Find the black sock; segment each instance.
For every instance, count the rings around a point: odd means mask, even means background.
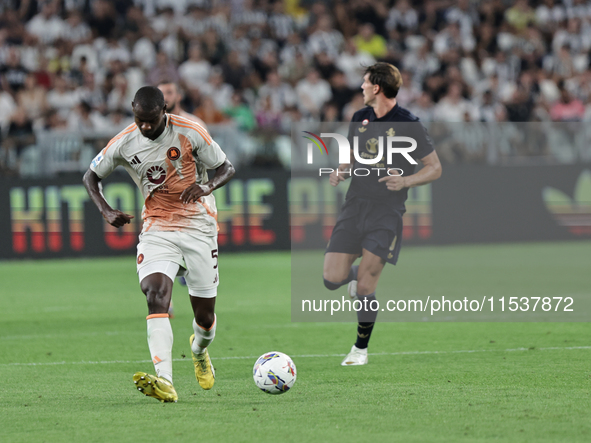
[[[361,296],[357,293],[358,300],[363,303],[363,309],[357,312],[358,319],[357,338],[355,345],[357,348],[364,349],[368,347],[368,343],[370,339],[377,316],[377,311],[370,308],[376,308],[376,303],[371,302],[376,300],[375,292],[366,296]]]
[[[357,280],[358,267],[360,266],[356,265],[353,265],[355,266],[352,266],[346,279],[338,283],[335,283],[328,280],[324,279],[324,284],[327,289],[331,290],[335,290],[348,283],[353,280]]]
[[[355,346],[360,349],[365,349],[368,347],[368,343],[370,339],[373,328],[376,323],[370,323],[362,322],[364,323],[359,322],[357,329],[357,338]]]

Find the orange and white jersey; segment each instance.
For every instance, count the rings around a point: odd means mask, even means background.
[[[217,212],[214,195],[202,196],[197,202],[184,204],[180,199],[181,193],[193,183],[203,184],[208,181],[207,170],[216,168],[224,163],[226,156],[219,146],[201,126],[185,118],[176,115],[166,114],[166,128],[156,140],[151,140],[143,136],[135,123],[129,126],[112,139],[102,151],[95,157],[90,167],[100,178],[105,178],[119,165],[126,169],[141,191],[145,200],[142,216],[144,222],[142,232],[196,230],[211,237],[217,234]]]

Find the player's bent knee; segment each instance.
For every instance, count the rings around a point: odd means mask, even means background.
[[[377,282],[369,281],[359,280],[357,286],[357,294],[360,296],[366,296],[375,292],[377,284]]]
[[[159,309],[167,311],[170,303],[170,291],[166,288],[157,288],[150,286],[142,287],[142,290],[146,296],[146,298],[149,308]]]
[[[342,285],[339,283],[335,283],[324,278],[324,284],[327,289],[331,290],[335,290],[341,287]]]
[[[206,330],[210,330],[213,325],[215,320],[215,316],[212,311],[207,313],[201,314],[201,313],[197,315],[196,319],[196,323],[202,328]]]
[[[348,274],[348,271],[347,273],[335,271],[326,271],[323,273],[323,277],[325,284],[327,288],[333,290],[327,285],[327,281],[329,284],[333,284],[340,285],[336,287],[340,287],[341,282],[347,278]],[[335,283],[335,282],[339,282],[340,283]]]

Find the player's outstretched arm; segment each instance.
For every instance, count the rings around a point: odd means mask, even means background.
[[[209,195],[216,189],[226,184],[235,174],[235,169],[229,160],[227,158],[216,170],[214,177],[204,184],[193,184],[183,191],[180,197],[184,204],[197,201],[200,197]]]
[[[100,191],[99,186],[100,178],[95,172],[90,169],[88,169],[83,178],[84,185],[91,199],[95,204],[107,222],[113,226],[118,228],[130,222],[135,217],[133,216],[122,212],[116,209],[111,208]]]
[[[423,165],[422,169],[416,173],[406,177],[402,176],[389,176],[380,178],[378,181],[386,184],[388,190],[394,191],[398,191],[404,188],[410,188],[426,184],[438,179],[441,175],[442,171],[441,164],[436,152],[434,151],[421,159],[420,160]]]

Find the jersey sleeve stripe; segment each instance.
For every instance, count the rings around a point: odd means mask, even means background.
[[[212,140],[210,135],[208,134],[207,130],[197,123],[187,119],[178,119],[177,116],[172,116],[171,120],[178,124],[183,124],[191,127],[197,130],[204,138],[209,145],[214,140]]]
[[[171,119],[178,123],[191,125],[196,127],[196,129],[198,129],[207,133],[207,130],[199,123],[198,122],[182,116],[174,114],[169,114]]]
[[[208,145],[211,145],[212,141],[211,137],[207,133],[202,127],[198,126],[195,124],[190,123],[190,121],[186,120],[181,121],[173,118],[171,118],[172,123],[176,126],[183,127],[196,130],[204,139]]]
[[[134,122],[133,124],[129,126],[122,132],[116,136],[111,139],[108,143],[105,148],[105,152],[112,144],[121,138],[125,135],[130,133],[134,131],[137,127],[137,126]]]

